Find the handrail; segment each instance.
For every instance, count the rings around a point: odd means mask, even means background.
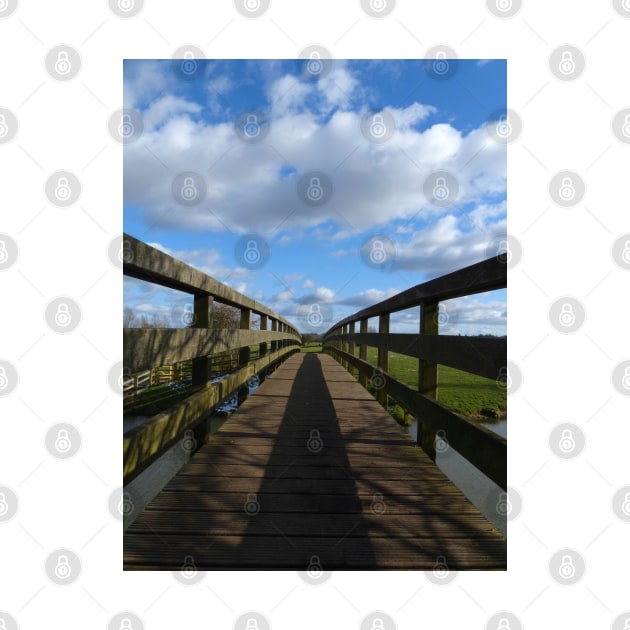
[[[384,313],[391,313],[420,305],[423,301],[436,303],[440,301],[507,287],[506,266],[499,255],[445,275],[417,285],[398,294],[360,311],[336,323],[327,331],[326,336],[333,330],[353,321],[378,316]]]
[[[183,262],[127,234],[123,234],[122,258],[124,275],[192,294],[194,299],[191,328],[129,328],[123,330],[123,374],[127,376],[154,367],[192,360],[192,393],[185,400],[134,428],[123,436],[125,486],[191,431],[197,431],[211,410],[224,400],[247,387],[248,380],[290,357],[301,343],[301,335],[291,323],[267,307]],[[211,379],[211,355],[227,351],[238,351],[238,369],[221,381],[213,383]],[[214,299],[240,310],[240,329],[219,329],[212,326],[212,312]],[[251,330],[252,314],[260,315],[260,330]],[[258,357],[251,361],[250,350],[251,345],[259,345]]]
[[[322,349],[351,371],[357,370],[360,383],[367,388],[368,379],[377,391],[377,399],[387,408],[389,396],[418,419],[418,444],[435,460],[437,439],[452,446],[502,488],[507,488],[507,441],[496,433],[468,421],[438,402],[437,365],[442,364],[501,382],[501,377],[507,373],[507,338],[439,335],[439,303],[445,300],[507,287],[507,272],[506,261],[497,256],[415,286],[339,321],[325,333]],[[389,351],[418,358],[418,390],[413,389],[389,375]],[[413,307],[420,307],[419,334],[390,333],[390,314]],[[367,362],[367,346],[378,348],[377,367]],[[368,318],[379,317],[379,333],[368,332]],[[361,325],[359,331],[355,331],[357,322]]]
[[[286,326],[286,330],[300,335],[290,322],[262,304],[254,300],[187,264],[125,233],[122,242],[123,273],[128,276],[173,289],[201,296],[211,296],[222,303],[239,308],[249,309],[254,313],[267,316],[273,320],[280,322]]]

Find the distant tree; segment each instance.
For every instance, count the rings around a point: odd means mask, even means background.
[[[139,326],[138,318],[130,307],[124,307],[123,312],[123,328],[134,328]]]

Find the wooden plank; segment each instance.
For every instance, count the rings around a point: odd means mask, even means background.
[[[271,355],[267,355],[232,374],[221,381],[209,385],[200,391],[192,394],[178,404],[166,411],[156,415],[123,435],[123,455],[124,459],[123,470],[124,484],[128,483],[144,470],[166,450],[184,435],[185,431],[191,429],[211,412],[212,408],[230,396],[247,382],[249,378],[296,350],[289,348],[285,348]]]
[[[393,378],[391,375],[383,373],[386,384],[384,388],[391,397],[395,399],[415,416],[421,418],[423,423],[435,431],[441,430],[451,446],[504,490],[507,488],[507,440],[481,425],[474,424],[459,416],[438,402],[430,399]],[[355,357],[351,357],[335,349],[330,349],[331,354],[341,356],[351,364],[363,370],[373,370],[372,366]]]
[[[166,513],[148,509],[134,527],[134,533],[179,535],[184,529],[188,535],[223,536],[253,535],[258,536],[277,536],[279,527],[285,536],[317,536],[335,538],[343,536],[364,537],[370,533],[377,537],[393,536],[411,538],[424,538],[437,536],[454,539],[491,538],[501,539],[501,535],[481,516],[466,514],[454,515],[449,519],[436,519],[434,514],[395,514],[385,515],[376,513],[358,514],[346,514],[262,513],[252,516],[245,513],[184,511],[180,510]]]
[[[391,333],[387,336],[375,333],[347,335],[347,340],[365,347],[370,346],[448,366],[487,378],[496,379],[502,368],[505,368],[507,357],[507,338],[418,334]],[[327,341],[344,341],[345,335],[332,335]],[[359,358],[367,360],[367,356]]]
[[[398,569],[433,570],[438,557],[443,556],[450,570],[493,569],[505,569],[505,548],[502,540],[471,540],[430,538],[389,538],[370,536],[353,538],[348,536],[333,543],[328,537],[303,537],[229,536],[215,537],[211,542],[204,536],[151,536],[127,533],[124,543],[126,568],[161,568],[165,566],[178,570],[192,550],[197,570],[214,569],[229,569],[252,570],[273,567],[277,569],[307,568],[313,556],[317,556],[326,570],[347,569],[349,565],[357,569],[373,569],[377,557],[380,569]]]
[[[217,329],[158,329],[152,328],[144,329],[123,329],[123,365],[133,373],[159,366],[164,366],[179,362],[246,347],[264,342],[287,339],[294,345],[300,344],[300,336],[270,331]]]
[[[450,568],[500,570],[506,567],[506,541],[394,421],[343,368],[327,355],[296,354],[284,363],[197,452],[190,463],[157,496],[124,535],[124,569],[180,569],[186,555],[193,555],[197,569],[305,569],[313,555],[319,555],[325,569],[432,569],[439,554],[446,557]],[[314,428],[322,450],[309,451],[305,444]]]

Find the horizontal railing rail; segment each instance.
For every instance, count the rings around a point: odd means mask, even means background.
[[[323,349],[351,372],[357,371],[359,382],[366,387],[370,383],[379,401],[387,408],[390,397],[418,420],[418,444],[435,460],[437,440],[452,447],[502,488],[507,488],[507,440],[494,432],[459,415],[438,401],[438,365],[444,365],[486,378],[497,379],[497,386],[502,386],[507,374],[507,337],[440,335],[440,303],[446,300],[507,287],[506,261],[497,256],[418,285],[343,319],[331,327],[324,336]],[[389,374],[389,352],[415,357],[418,361],[418,389],[413,388]],[[390,333],[390,314],[419,306],[420,322],[418,334]],[[376,367],[367,361],[368,346],[378,349]],[[378,332],[368,332],[368,320],[378,317]]]
[[[192,363],[191,395],[170,408],[153,416],[123,435],[124,466],[124,484],[128,484],[185,436],[197,432],[213,409],[236,393],[243,394],[253,376],[262,375],[297,351],[302,337],[292,324],[264,305],[240,293],[204,273],[129,235],[123,234],[123,274],[154,284],[193,295],[192,322],[190,328],[127,328],[123,330],[123,381],[134,379],[136,375],[158,367],[178,364],[188,361]],[[212,314],[214,301],[237,309],[240,313],[239,329],[214,327]],[[212,381],[214,359],[233,352],[237,362],[236,368],[217,382]],[[252,329],[253,316],[259,316],[259,329]],[[251,346],[258,346],[258,352],[252,352]]]

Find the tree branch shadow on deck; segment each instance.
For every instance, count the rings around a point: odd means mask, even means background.
[[[143,526],[141,516],[125,555],[126,568],[154,568],[179,570],[189,556],[199,570],[226,570],[289,569],[306,570],[315,563],[325,570],[399,568],[431,571],[439,556],[444,556],[450,569],[505,569],[505,557],[496,546],[501,541],[480,534],[486,527],[477,515],[472,519],[460,501],[454,511],[448,499],[455,489],[444,490],[443,476],[437,468],[424,466],[422,479],[417,459],[426,459],[390,418],[379,412],[382,422],[391,421],[391,426],[352,426],[352,414],[374,413],[374,398],[358,386],[349,398],[330,392],[348,377],[327,368],[327,384],[320,355],[306,354],[285,364],[286,373],[274,375],[277,383],[285,383],[283,393],[275,395],[263,387],[241,411],[250,415],[239,429],[239,409],[223,435],[221,447],[196,459],[212,469],[211,477],[178,476],[179,481],[171,485],[157,508]],[[277,431],[265,430],[265,410],[269,419],[279,398],[287,401]],[[252,453],[236,451],[240,440],[254,435]],[[381,478],[371,474],[370,459],[390,471]],[[256,497],[255,508],[248,512],[244,504],[249,487]],[[376,444],[369,458],[357,453],[356,445],[366,445]],[[314,429],[318,431],[322,449],[308,442]],[[383,498],[384,512],[372,508],[376,494]],[[183,489],[187,481],[197,484],[193,492]],[[264,469],[256,468],[258,477],[252,474],[255,462],[264,463]],[[295,368],[295,379],[287,378]]]

